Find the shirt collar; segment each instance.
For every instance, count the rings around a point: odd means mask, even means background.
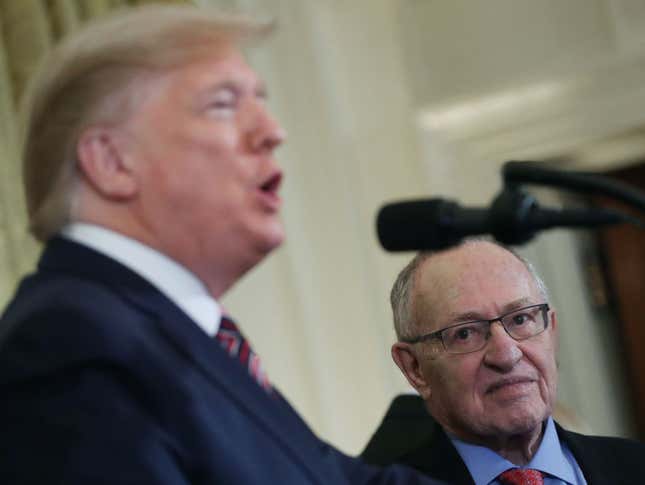
[[[543,438],[540,446],[527,467],[536,469],[558,478],[568,483],[576,483],[576,474],[572,464],[566,457],[561,443],[557,434],[553,419],[549,416]]]
[[[517,466],[502,457],[490,449],[485,447],[467,443],[449,435],[449,437],[466,465],[476,485],[487,485],[494,480],[500,474],[510,468],[517,468]],[[564,453],[552,419],[550,416],[547,420],[545,430],[539,448],[525,468],[533,468],[555,477],[567,483],[575,483],[576,477],[572,464],[568,461]]]
[[[217,302],[208,292],[205,286],[192,272],[160,252],[133,239],[108,229],[96,225],[75,222],[65,226],[61,232],[63,237],[87,246],[117,261],[138,274],[152,284],[188,315],[195,323],[211,337],[218,332],[222,310]]]

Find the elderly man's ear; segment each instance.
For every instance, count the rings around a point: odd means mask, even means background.
[[[77,153],[78,167],[84,180],[97,192],[104,198],[114,200],[126,200],[135,196],[138,190],[138,184],[136,174],[133,170],[133,165],[127,155],[125,135],[115,128],[95,126],[86,129],[79,138],[77,146]]]
[[[555,351],[557,355],[559,348],[559,329],[556,312],[553,308],[549,311],[549,315],[551,330],[553,337]]]
[[[403,342],[397,342],[392,345],[391,354],[394,361],[406,378],[409,383],[421,396],[425,400],[429,398],[431,391],[430,384],[421,369],[420,362],[414,349],[411,344]]]

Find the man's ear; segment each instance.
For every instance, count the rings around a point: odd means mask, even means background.
[[[86,129],[81,135],[77,144],[77,152],[78,166],[83,178],[104,198],[115,200],[126,200],[131,198],[137,193],[138,187],[136,175],[128,162],[127,154],[121,149],[123,145],[119,143],[119,134],[115,129],[97,126]]]
[[[406,378],[409,383],[421,396],[425,401],[430,397],[430,385],[422,371],[418,357],[411,344],[403,342],[395,342],[391,348],[391,354],[394,361]]]
[[[558,350],[559,346],[559,329],[557,319],[556,311],[552,308],[549,312],[549,321],[551,329],[550,330],[552,334],[552,339],[553,339],[556,351]]]

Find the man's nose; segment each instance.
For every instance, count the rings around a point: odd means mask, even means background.
[[[272,151],[284,142],[286,138],[286,132],[265,106],[258,106],[252,121],[250,133],[249,132],[250,143],[253,150]]]
[[[491,324],[490,329],[490,333],[485,351],[484,361],[488,366],[493,367],[501,371],[507,371],[512,369],[521,358],[523,354],[518,344],[506,331],[501,322],[497,321]]]

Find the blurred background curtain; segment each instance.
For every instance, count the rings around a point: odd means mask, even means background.
[[[645,64],[639,56],[645,45],[645,11],[639,0],[511,0],[435,2],[402,0],[195,0],[194,4],[223,7],[278,19],[278,31],[266,44],[249,52],[250,61],[267,81],[271,106],[290,136],[277,155],[287,175],[282,189],[287,242],[232,290],[224,301],[263,359],[271,378],[322,437],[351,453],[360,452],[393,396],[410,389],[390,359],[389,348],[394,340],[388,298],[391,282],[412,254],[385,254],[376,241],[373,219],[380,205],[389,200],[424,196],[453,198],[467,204],[484,205],[499,188],[499,165],[511,157],[550,158],[558,166],[576,158],[578,146],[621,132],[642,158],[645,120]],[[593,306],[579,240],[569,232],[543,235],[521,251],[535,261],[550,288],[561,319],[560,399],[596,433],[635,435],[619,339],[608,311]],[[103,0],[0,0],[0,303],[8,300],[20,275],[33,268],[38,248],[26,233],[18,157],[18,100],[33,67],[55,42],[87,20],[120,6],[146,2]],[[620,158],[602,145],[605,160]]]

